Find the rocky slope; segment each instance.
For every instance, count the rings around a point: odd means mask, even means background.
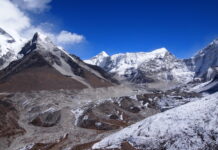
[[[84,63],[75,56],[72,56],[66,53],[63,49],[59,48],[52,43],[48,38],[40,34],[36,33],[33,38],[25,45],[19,53],[22,57],[22,58],[13,62],[8,66],[0,72],[0,91],[19,91],[42,90],[69,89],[79,89],[91,87],[101,87],[114,85],[111,81],[107,79],[98,71],[93,69]]]
[[[155,150],[159,149],[176,150],[184,150],[182,149],[197,150],[195,149],[203,150],[207,149],[214,150],[218,148],[217,142],[218,138],[217,133],[218,133],[217,126],[218,117],[217,117],[218,93],[207,96],[198,101],[193,102],[171,110],[155,115],[137,123],[126,128],[116,133],[109,136],[96,144],[91,148],[96,149],[125,149],[123,148],[126,144],[132,149],[144,149]]]
[[[206,92],[211,94],[217,92],[218,90],[218,67],[210,67],[208,70],[208,71],[205,78],[206,78],[207,82],[204,82],[200,84],[197,84],[194,88],[193,86],[193,91],[200,92]]]
[[[200,98],[201,94],[193,92],[187,92],[177,89],[172,89],[174,90],[169,90],[165,92],[161,92],[161,91],[157,93],[153,92],[129,96],[114,97],[109,99],[99,101],[96,103],[91,102],[86,105],[80,107],[71,111],[76,115],[76,125],[80,127],[91,129],[104,130],[111,130],[118,129],[122,127],[125,127],[143,119],[153,115],[176,107],[187,103],[194,100],[194,98]]]

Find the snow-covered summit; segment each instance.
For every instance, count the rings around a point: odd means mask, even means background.
[[[108,57],[109,55],[104,51],[102,51],[102,52],[97,55],[99,56]]]
[[[89,64],[96,65],[103,68],[103,66],[104,68],[106,64],[108,60],[108,59],[110,56],[104,51],[102,51],[102,52],[88,60],[85,60],[85,62]]]
[[[4,30],[1,28],[0,27],[0,32],[1,38],[5,38],[6,39],[8,43],[14,43],[15,41],[15,39],[9,34]]]
[[[203,77],[207,72],[210,67],[214,67],[218,66],[218,39],[215,39],[207,46],[198,52],[195,56],[191,58],[186,60],[186,62],[188,66],[191,70],[195,72],[195,76],[198,77]]]
[[[25,55],[29,53],[34,50],[34,51],[38,50],[36,51],[42,51],[40,52],[46,51],[50,51],[57,47],[58,46],[55,46],[49,38],[41,33],[37,33],[39,32],[35,33],[33,37],[30,41],[26,43],[24,47],[19,53],[20,54]]]
[[[5,31],[4,29],[0,28],[0,56],[2,56],[6,54],[10,51],[11,52],[18,52],[21,48],[23,45],[25,41],[24,40],[20,38],[21,39],[18,39],[14,37]]]
[[[157,49],[151,52],[147,52],[125,53],[120,53],[110,56],[105,52],[104,51],[100,53],[92,58],[88,60],[85,60],[85,62],[90,64],[99,66],[105,68],[105,67],[111,71],[109,72],[118,72],[119,74],[123,74],[122,71],[123,70],[127,68],[131,68],[132,67],[136,68],[144,61],[156,58],[163,58],[169,51],[165,48],[159,48],[161,49]],[[108,66],[108,62],[111,62],[111,66],[109,69]]]
[[[165,55],[167,55],[165,54],[170,52],[164,47],[162,48],[156,49],[149,53],[156,54],[158,54],[162,56]]]
[[[218,45],[218,39],[216,39],[214,40],[209,44],[212,45]]]
[[[147,76],[143,73],[142,75],[142,70],[144,73],[145,69],[147,73],[157,74],[158,72],[162,73],[155,79],[162,79],[171,80],[174,75],[176,79],[181,80],[178,78],[182,77],[183,81],[187,79],[188,82],[192,77],[192,74],[185,65],[186,64],[181,61],[180,61],[165,48],[160,48],[150,52],[146,52],[126,53],[120,53],[112,55],[113,56],[103,55],[101,53],[94,57],[89,60],[85,60],[85,62],[90,64],[99,66],[103,68],[105,70],[113,74],[115,74],[119,78],[130,81],[144,82],[146,77]],[[178,71],[182,71],[180,73],[180,75]],[[178,70],[173,70],[175,68]],[[172,77],[168,77],[168,76],[172,76]]]
[[[127,69],[136,69],[144,62],[151,61],[149,60],[164,58],[169,52],[165,48],[161,48],[150,52],[144,52],[128,53],[124,53],[116,54],[111,56],[111,61],[112,63],[110,65],[110,72],[114,73],[118,73],[119,75],[123,75],[125,74]]]
[[[21,49],[24,44],[25,40],[21,39],[22,38],[17,38],[17,36],[10,35],[8,32],[1,28],[0,29],[0,70],[6,67],[11,61],[16,60],[18,56],[17,55],[18,53]]]
[[[208,44],[205,48],[201,49],[199,52],[198,51],[194,57],[204,56],[205,54],[210,52],[217,51],[218,47],[218,39],[213,40],[210,44],[209,42],[209,46]]]

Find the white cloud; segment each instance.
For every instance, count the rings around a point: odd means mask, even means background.
[[[60,46],[64,46],[73,45],[81,43],[85,40],[85,37],[82,35],[81,35],[67,31],[64,30],[58,33],[52,33],[51,31],[47,30],[47,26],[51,26],[51,24],[45,23],[44,22],[42,26],[41,23],[39,26],[35,27],[31,26],[33,27],[27,28],[29,29],[23,32],[26,38],[31,37],[34,33],[38,32],[42,34],[43,34],[48,37],[55,43]]]
[[[66,31],[62,31],[58,34],[57,38],[57,42],[61,44],[61,45],[64,44],[79,43],[81,43],[85,39],[83,35],[78,35],[80,34],[73,33]]]
[[[52,27],[56,25],[49,23],[42,23],[38,25],[33,25],[31,24],[32,20],[16,5],[11,1],[9,0],[0,0],[0,27],[7,31],[10,34],[16,39],[30,39],[33,35],[35,32],[39,32],[49,37],[52,41],[60,46],[64,46],[77,44],[83,42],[84,38],[84,36],[78,34],[63,30],[58,33],[59,32],[52,32]],[[40,5],[43,9],[47,7],[48,6],[43,4],[47,4],[52,0],[22,0],[24,2],[29,1],[27,2],[34,1],[34,8],[39,8]],[[40,2],[39,1],[43,3],[38,5],[36,5]]]
[[[27,11],[32,11],[38,13],[42,12],[49,9],[50,8],[49,3],[53,0],[12,0],[12,2],[16,4],[16,5],[22,9],[29,10]]]
[[[8,31],[9,33],[17,36],[17,34],[21,32],[23,30],[31,26],[30,21],[30,19],[21,11],[14,5],[8,0],[0,0],[0,27],[1,27]]]

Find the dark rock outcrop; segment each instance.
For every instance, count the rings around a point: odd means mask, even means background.
[[[47,127],[51,127],[57,125],[59,122],[61,118],[61,112],[59,111],[49,111],[47,112],[41,113],[34,118],[30,123],[31,124],[35,126]]]

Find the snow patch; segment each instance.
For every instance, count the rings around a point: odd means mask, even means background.
[[[77,125],[80,117],[83,115],[84,111],[83,109],[79,108],[78,109],[74,109],[70,111],[75,115],[75,123],[73,124]]]
[[[17,150],[29,150],[33,148],[34,144],[29,144],[24,147]]]

